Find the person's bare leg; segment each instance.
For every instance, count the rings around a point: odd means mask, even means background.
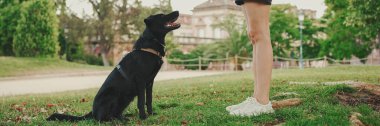
[[[254,82],[256,82],[257,78],[256,73],[257,75],[256,71],[257,73],[256,68],[256,62],[254,61],[256,61],[253,57],[252,63],[252,67]],[[249,30],[250,28],[250,24],[248,23],[249,21],[246,10],[244,9],[246,8],[243,8],[243,12],[245,16],[247,25],[247,32],[251,30]],[[254,44],[252,44],[253,48],[252,52],[252,56],[255,57],[255,53],[256,55],[255,50],[256,50],[254,46]]]
[[[259,103],[264,104],[269,104],[269,96],[270,86],[272,71],[273,59],[273,55],[270,37],[269,25],[270,5],[267,5],[254,2],[246,2],[243,6],[245,11],[247,20],[249,37],[250,37],[255,52],[253,54],[253,69],[255,81],[254,92],[253,97],[256,98]]]

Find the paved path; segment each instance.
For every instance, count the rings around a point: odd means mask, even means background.
[[[15,77],[11,78],[6,78],[0,79],[0,96],[7,96],[27,94],[46,93],[66,91],[73,90],[77,90],[100,87],[106,78],[109,72],[104,72],[100,73],[86,75],[81,75],[83,74],[77,75],[44,76],[30,77],[20,77],[21,79]],[[158,81],[183,78],[204,76],[222,74],[227,72],[200,71],[199,71],[160,71],[155,80]]]

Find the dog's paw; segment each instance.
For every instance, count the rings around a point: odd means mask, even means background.
[[[143,120],[147,119],[147,115],[145,114],[140,114],[139,117],[142,121]]]

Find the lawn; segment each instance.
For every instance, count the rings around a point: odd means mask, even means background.
[[[75,123],[75,125],[181,125],[209,125],[213,126],[222,125],[268,125],[282,123],[285,125],[350,125],[349,118],[352,112],[358,112],[362,114],[360,120],[367,125],[371,125],[376,126],[380,125],[380,113],[365,104],[360,104],[356,106],[347,106],[340,103],[334,95],[338,92],[354,92],[357,90],[342,84],[334,85],[312,84],[289,84],[292,82],[314,82],[318,83],[336,81],[346,81],[348,80],[379,84],[380,72],[380,66],[355,66],[351,67],[343,66],[318,69],[306,69],[302,70],[294,69],[290,69],[274,70],[273,75],[271,98],[273,100],[279,100],[297,97],[302,99],[303,103],[298,106],[285,108],[276,110],[274,114],[267,114],[254,117],[239,117],[231,116],[226,112],[225,107],[242,101],[248,96],[252,94],[253,83],[252,76],[249,72],[239,72],[223,75],[174,80],[162,81],[155,83],[154,92],[154,109],[158,115],[148,117],[148,119],[143,121],[139,121],[135,100],[125,112],[130,121],[116,121],[105,123],[99,123],[93,120],[80,121]],[[74,115],[83,115],[91,110],[92,101],[97,89],[91,89],[87,90],[66,92],[52,94],[30,95],[7,97],[2,97],[0,104],[0,125],[74,125],[73,123],[67,122],[46,122],[44,119],[54,112],[60,111]],[[278,95],[285,92],[293,92],[299,95]]]
[[[86,72],[104,70],[108,70],[112,68],[106,67],[98,66],[83,64],[68,62],[64,60],[61,60],[57,58],[26,58],[6,57],[0,57],[0,77],[19,76],[23,76],[39,74],[52,74],[65,73]]]

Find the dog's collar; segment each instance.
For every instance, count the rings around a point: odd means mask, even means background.
[[[156,55],[161,58],[162,58],[162,55],[157,51],[153,49],[149,48],[142,48],[139,50],[151,53]]]

